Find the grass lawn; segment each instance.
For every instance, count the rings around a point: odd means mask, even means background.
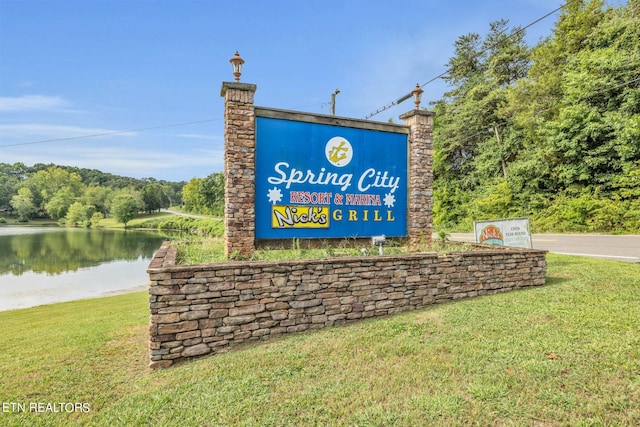
[[[144,213],[140,213],[138,216],[127,223],[127,228],[134,228],[140,224],[151,219],[161,219],[172,218],[175,214],[168,213],[164,212],[155,212],[150,214]],[[119,222],[113,217],[101,219],[99,226],[103,228],[119,228],[123,229],[125,228],[123,223]]]
[[[237,346],[228,352],[183,363],[169,369],[153,372],[147,368],[148,312],[146,292],[0,313],[0,403],[0,425],[104,425],[210,426],[219,425],[400,425],[492,425],[553,426],[599,425],[640,426],[640,265],[550,254],[547,286],[461,301],[344,326],[285,336],[259,343]],[[87,403],[91,412],[61,413],[29,413],[29,403],[50,403]],[[11,403],[25,404],[27,412],[11,412]]]

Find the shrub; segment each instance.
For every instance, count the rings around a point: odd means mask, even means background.
[[[104,215],[100,212],[94,212],[90,220],[90,226],[94,227],[98,227],[100,223],[100,222],[104,217]]]

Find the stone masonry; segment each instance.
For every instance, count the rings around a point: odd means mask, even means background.
[[[238,255],[244,258],[250,258],[256,246],[255,233],[255,159],[256,135],[255,126],[256,108],[254,104],[255,84],[223,82],[221,91],[225,104],[225,252],[227,256]],[[411,250],[418,250],[430,245],[432,237],[432,151],[433,112],[422,110],[414,110],[400,116],[409,131],[409,165],[408,169],[409,181],[409,200],[407,224],[407,238]],[[335,117],[331,116],[332,121],[340,122]],[[310,117],[311,121],[323,119]]]
[[[432,304],[545,284],[546,264],[545,251],[513,248],[487,248],[483,250],[448,254],[416,253],[407,255],[373,256],[270,262],[228,262],[183,266],[175,265],[176,250],[165,241],[148,267],[150,303],[150,367],[155,368],[167,367],[182,359],[225,351],[231,345],[253,340],[263,340],[272,336],[358,321],[362,319],[426,307]],[[256,85],[224,82],[220,91],[225,101],[225,251],[227,256],[251,257],[255,248],[255,108],[253,102]],[[432,242],[432,133],[434,112],[414,110],[401,116],[409,132],[409,196],[407,237],[411,251],[421,250]]]
[[[433,171],[432,167],[433,151],[432,147],[433,119],[435,113],[424,110],[414,110],[399,116],[410,129],[409,142],[409,188],[407,230],[409,246],[410,250],[418,250],[431,244],[432,238],[432,201]]]
[[[273,262],[228,262],[183,266],[175,265],[175,250],[165,241],[147,269],[150,280],[150,366],[154,368],[167,367],[182,359],[225,351],[230,345],[252,340],[261,340],[278,335],[352,322],[367,318],[426,307],[433,304],[545,284],[546,263],[544,251],[527,249],[505,248],[445,254],[423,253],[405,255],[371,256]]]
[[[253,253],[255,245],[255,127],[254,94],[257,86],[252,84],[223,82],[221,93],[225,100],[224,117],[225,151],[224,159],[225,171],[225,210],[224,214],[225,230],[225,251],[227,258],[237,254],[249,258]]]

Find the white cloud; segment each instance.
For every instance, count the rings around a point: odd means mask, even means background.
[[[158,179],[181,180],[187,180],[195,176],[203,177],[213,172],[223,170],[223,155],[222,150],[191,150],[187,152],[180,152],[176,150],[148,150],[117,146],[90,147],[86,146],[74,151],[74,160],[70,160],[68,155],[60,157],[59,164],[66,164],[71,161],[73,165],[89,168],[95,168],[100,170],[127,176],[142,177],[154,177]]]
[[[0,97],[0,112],[16,112],[39,111],[63,111],[68,112],[73,110],[68,110],[69,102],[59,96],[31,95],[25,95],[18,97]]]

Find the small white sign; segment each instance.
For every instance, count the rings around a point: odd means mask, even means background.
[[[511,219],[500,219],[481,221],[474,221],[474,231],[476,243],[488,244],[526,248],[532,248],[532,242],[528,218],[513,218]]]

